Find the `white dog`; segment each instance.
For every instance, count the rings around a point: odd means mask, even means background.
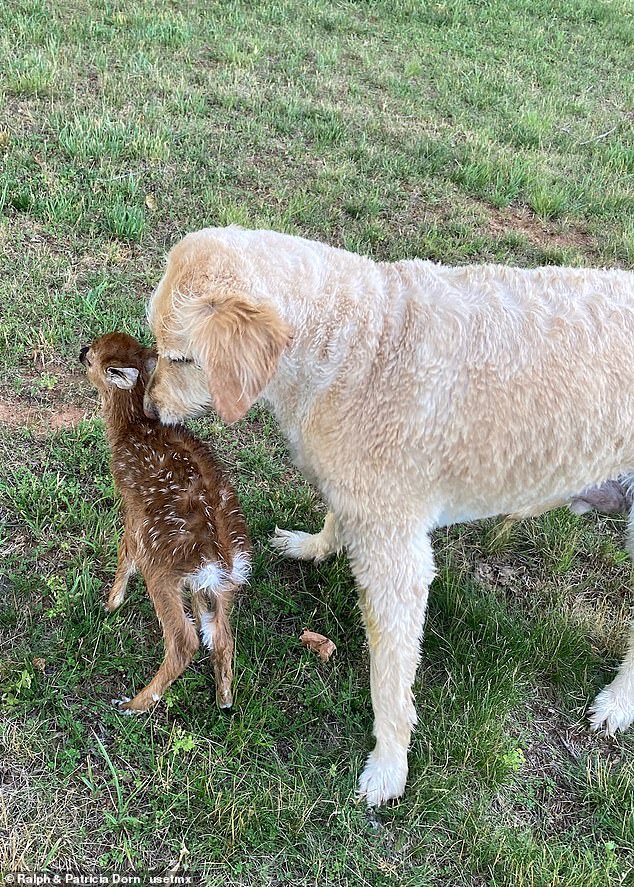
[[[412,691],[434,563],[429,533],[438,526],[501,514],[533,515],[565,503],[584,488],[634,469],[634,273],[564,268],[522,270],[499,266],[445,267],[420,260],[386,264],[294,236],[229,227],[191,233],[174,247],[149,307],[149,320],[157,340],[159,360],[145,403],[167,424],[202,414],[213,406],[228,423],[240,419],[259,396],[270,404],[300,469],[320,490],[330,509],[322,531],[316,535],[278,530],[273,544],[290,557],[318,560],[345,547],[357,582],[369,645],[376,743],[360,779],[359,790],[371,806],[402,795],[406,781],[408,743],[416,719]],[[591,726],[624,730],[634,719],[634,634],[616,679],[595,698]]]

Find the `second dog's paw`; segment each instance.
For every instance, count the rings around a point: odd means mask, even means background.
[[[589,710],[589,720],[591,728],[595,730],[604,730],[607,735],[612,735],[616,732],[626,730],[634,720],[634,699],[630,694],[620,692],[608,686],[597,695]]]
[[[130,707],[130,703],[131,701],[129,697],[124,696],[119,699],[112,699],[110,703],[123,714],[127,716],[136,716],[142,714],[143,710],[136,708]]]

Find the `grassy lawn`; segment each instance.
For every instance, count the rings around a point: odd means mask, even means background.
[[[372,814],[354,801],[355,783],[372,741],[367,650],[345,557],[316,566],[283,562],[266,545],[275,525],[316,531],[324,514],[319,498],[293,469],[270,416],[259,407],[231,430],[211,418],[196,425],[222,455],[239,491],[257,549],[252,584],[236,605],[236,707],[228,718],[215,709],[208,665],[200,656],[152,714],[136,719],[121,717],[109,701],[143,685],[162,656],[161,634],[140,582],[120,612],[106,618],[101,602],[114,573],[119,522],[97,402],[76,362],[79,347],[105,331],[122,329],[145,338],[144,302],[159,277],[167,248],[185,232],[213,223],[279,228],[386,259],[421,256],[450,263],[581,264],[634,267],[634,10],[630,0],[337,0],[250,2],[199,0],[3,0],[0,17],[0,872],[52,869],[197,872],[210,885],[366,885],[386,887],[603,887],[634,884],[634,731],[611,740],[588,733],[585,711],[622,656],[632,577],[620,520],[558,512],[505,529],[500,521],[452,527],[434,538],[438,562],[417,686],[418,715],[407,794],[400,802]],[[327,634],[339,649],[325,664],[298,643],[303,626]]]

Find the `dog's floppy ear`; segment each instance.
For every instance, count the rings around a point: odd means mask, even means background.
[[[193,318],[190,333],[194,351],[199,355],[207,374],[209,390],[218,413],[225,422],[232,423],[243,417],[273,376],[282,353],[291,339],[291,330],[271,305],[253,303],[236,294],[215,295],[196,307],[197,318]]]

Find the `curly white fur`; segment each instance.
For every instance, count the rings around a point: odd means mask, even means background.
[[[360,793],[373,805],[402,794],[407,776],[407,750],[415,716],[411,690],[418,660],[429,585],[434,572],[430,532],[440,525],[501,514],[533,515],[569,501],[578,491],[634,469],[634,276],[631,272],[547,267],[529,271],[493,265],[451,268],[419,260],[384,264],[312,241],[268,231],[249,231],[231,227],[188,234],[170,253],[166,272],[150,302],[149,317],[157,338],[160,360],[148,395],[166,420],[197,415],[213,405],[228,422],[239,418],[259,395],[270,404],[300,468],[320,489],[330,509],[324,530],[316,536],[277,530],[274,545],[289,556],[321,558],[339,548],[346,548],[358,585],[370,645],[372,698],[377,742],[361,778]],[[591,724],[612,729],[627,727],[633,714],[634,641],[616,681],[595,702]],[[193,363],[171,363],[169,354],[187,355]]]

